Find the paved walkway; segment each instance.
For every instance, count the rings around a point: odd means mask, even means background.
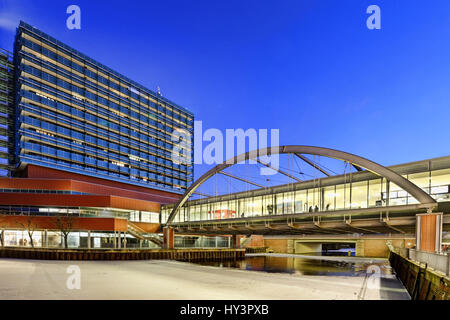
[[[409,299],[409,295],[395,277],[374,278],[368,277],[317,276],[280,274],[212,267],[173,261],[154,260],[144,261],[56,261],[0,259],[0,299],[231,299],[235,300],[262,299]],[[70,266],[69,270],[80,269],[80,289],[68,289],[67,282],[73,286],[76,282],[71,273],[67,273]]]

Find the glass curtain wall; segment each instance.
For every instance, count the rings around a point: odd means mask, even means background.
[[[189,221],[210,220],[248,217],[266,215],[277,215],[310,212],[322,212],[338,210],[360,209],[387,206],[407,205],[418,203],[415,199],[405,191],[394,183],[388,181],[383,177],[369,180],[353,182],[342,184],[269,194],[262,196],[244,198],[206,204],[196,205],[190,208],[191,214]],[[446,169],[403,175],[405,177],[431,195],[438,201],[450,201],[450,169]],[[170,210],[163,207],[162,212],[162,220],[166,219]],[[183,208],[176,221],[186,221],[183,212]]]

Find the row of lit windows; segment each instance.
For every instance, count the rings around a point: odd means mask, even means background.
[[[169,126],[165,125],[159,121],[155,121],[146,115],[140,114],[131,110],[127,113],[123,112],[122,118],[118,114],[107,110],[108,106],[112,108],[118,107],[114,109],[119,110],[118,106],[112,104],[107,100],[101,97],[95,95],[91,96],[86,92],[83,94],[77,91],[85,91],[71,84],[66,82],[46,73],[29,66],[25,65],[23,66],[24,72],[21,76],[25,76],[28,74],[38,78],[43,81],[46,81],[58,87],[57,89],[61,91],[65,88],[73,94],[71,95],[75,97],[72,92],[77,92],[90,99],[86,100],[80,97],[76,100],[80,100],[85,103],[85,108],[90,110],[90,106],[94,112],[104,111],[106,118],[116,117],[117,121],[123,121],[129,119],[134,119],[143,124],[153,127],[157,130],[164,130],[170,137],[170,135],[174,129]],[[48,105],[56,105],[55,101],[51,99]],[[91,101],[92,103],[97,105],[97,107],[86,102]],[[106,109],[102,110],[100,105],[103,105]]]
[[[138,150],[142,150],[157,154],[162,157],[170,160],[172,156],[171,148],[168,152],[164,147],[166,145],[163,141],[155,139],[151,136],[140,134],[133,130],[130,135],[120,135],[110,130],[105,130],[100,127],[78,121],[78,120],[40,108],[31,102],[30,104],[20,103],[20,107],[24,111],[23,114],[27,114],[31,113],[30,118],[35,120],[28,120],[37,125],[40,129],[56,133],[58,126],[65,129],[59,129],[61,134],[65,131],[70,130],[70,134],[66,134],[67,136],[87,142],[96,145],[98,144],[107,147],[107,141],[111,141]],[[98,135],[105,139],[93,137],[93,135]],[[43,118],[51,122],[37,119],[35,118]],[[91,135],[84,133],[89,132]],[[23,121],[21,117],[19,119]]]
[[[130,96],[134,99],[145,99],[150,101],[167,103],[165,99],[155,98],[154,94],[149,94],[146,92],[142,93],[141,90],[128,85],[124,87],[123,84],[123,76],[115,80],[113,75],[109,75],[110,82],[105,77],[101,76],[101,72],[98,68],[98,63],[94,62],[92,67],[89,66],[83,67],[74,62],[70,62],[69,58],[73,60],[73,56],[68,56],[64,58],[65,53],[59,50],[54,50],[54,45],[50,43],[48,44],[53,48],[45,48],[49,45],[43,43],[35,38],[28,36],[28,34],[22,34],[23,38],[19,39],[22,43],[26,40],[30,41],[36,49],[42,48],[45,53],[50,52],[60,58],[58,59],[52,59],[56,64],[56,60],[62,59],[59,62],[59,66],[63,67],[72,73],[81,75],[81,77],[88,76],[97,81],[101,86],[108,87],[124,95]],[[189,120],[192,118],[188,115],[184,113],[186,112],[178,108],[174,108],[174,113],[179,113],[185,115]],[[34,52],[41,52],[38,50],[34,50]],[[42,46],[36,43],[37,40]],[[107,78],[108,75],[104,74]]]
[[[101,87],[84,79],[79,79],[73,74],[66,71],[61,71],[58,67],[54,67],[55,69],[49,71],[58,74],[56,82],[49,80],[50,75],[42,72],[40,77],[39,74],[43,64],[41,60],[38,65],[28,61],[29,56],[25,58],[27,59],[23,61],[24,65],[23,70],[29,73],[41,78],[46,81],[51,82],[61,88],[64,88],[72,92],[72,96],[76,99],[86,102],[85,97],[93,101],[98,102],[115,110],[123,116],[138,118],[137,114],[131,107],[135,108],[151,118],[157,120],[164,121],[175,127],[187,128],[192,127],[193,120],[182,122],[177,119],[171,119],[171,115],[168,113],[157,114],[156,111],[160,109],[155,105],[155,112],[149,111],[148,109],[142,110],[142,106],[135,105],[132,101],[123,99],[119,97],[115,96],[114,92],[109,91],[105,91],[104,95],[107,99],[103,98],[100,93]],[[71,85],[74,80],[86,88],[93,90],[96,94],[92,93],[88,90]],[[111,99],[118,99],[118,104],[114,103]],[[70,83],[64,80],[64,78],[71,81]],[[120,100],[124,105],[120,104]],[[35,58],[29,58],[33,60]]]
[[[182,208],[177,216],[176,221],[192,221],[221,219],[278,214],[289,214],[307,212],[324,212],[328,211],[402,205],[417,204],[417,200],[393,183],[380,178],[378,179],[331,186],[278,193],[261,196],[199,204],[195,202],[189,202]],[[439,202],[444,201],[450,201],[449,187],[450,183],[450,169],[446,169],[407,175],[405,177],[429,194]],[[163,222],[171,212],[173,206],[162,206]]]
[[[29,152],[43,154],[54,158],[56,163],[61,159],[94,167],[99,167],[113,171],[122,173],[120,174],[138,176],[163,181],[167,183],[174,183],[180,185],[186,185],[186,181],[181,180],[183,179],[187,180],[186,176],[179,175],[175,175],[173,171],[167,171],[154,173],[148,172],[148,168],[139,167],[135,168],[118,164],[122,163],[113,160],[107,161],[101,159],[97,160],[91,157],[50,147],[42,146],[38,144],[29,142],[22,142],[22,153],[26,153],[30,156]],[[38,158],[41,157],[37,155],[33,156]],[[177,177],[178,179],[172,178]]]
[[[85,175],[91,175],[97,177],[110,179],[118,181],[140,185],[144,184],[150,187],[159,187],[165,189],[169,189],[178,191],[182,188],[186,188],[189,184],[184,181],[167,177],[162,177],[161,175],[157,175],[155,180],[146,177],[144,172],[142,176],[111,171],[103,170],[99,167],[93,167],[86,165],[81,165],[75,162],[70,162],[52,157],[47,157],[40,154],[27,153],[29,154],[22,154],[21,157],[22,161],[40,166],[45,166],[53,168],[57,167],[61,169]]]
[[[41,97],[37,93],[21,90],[22,102],[35,106],[35,108],[29,107],[33,112],[54,120],[64,122],[68,125],[77,127],[85,131],[85,127],[90,127],[104,135],[115,137],[116,140],[121,139],[126,141],[131,138],[142,144],[143,142],[157,144],[159,149],[165,149],[168,157],[171,157],[172,145],[179,142],[175,141],[171,142],[170,138],[153,138],[154,134],[146,132],[141,124],[131,121],[129,125],[122,121],[119,122],[119,116],[116,120],[119,124],[112,121],[107,121],[113,119],[110,117],[106,119],[96,116],[101,114],[92,110],[92,114],[71,107],[67,105],[55,102]],[[68,113],[73,117],[68,117],[61,113]],[[42,105],[38,105],[30,101],[34,101]],[[57,113],[50,110],[55,110],[60,111]],[[23,103],[18,106],[23,107]],[[105,113],[106,118],[109,113]],[[120,133],[116,135],[114,131]],[[191,146],[187,145],[188,149]],[[77,120],[79,117],[81,121]],[[191,135],[191,142],[193,138]]]
[[[133,164],[137,167],[149,168],[167,172],[173,170],[174,173],[183,175],[183,172],[188,173],[192,172],[192,168],[188,168],[184,165],[173,164],[171,162],[144,152],[139,152],[129,149],[120,148],[120,152],[126,155],[120,155],[110,151],[114,150],[117,151],[114,147],[108,146],[110,150],[99,149],[94,147],[87,146],[80,142],[68,140],[58,136],[50,138],[51,134],[47,134],[41,136],[32,130],[28,129],[20,129],[20,133],[25,137],[25,141],[35,142],[42,146],[43,150],[46,147],[54,147],[56,146],[62,149],[80,153],[88,156],[99,156],[108,159],[114,159],[121,161],[125,164]]]
[[[67,94],[62,91],[56,91],[48,86],[36,85],[34,84],[34,80],[30,78],[23,78],[22,80],[28,85],[23,85],[20,94],[27,98],[42,104],[43,108],[50,109],[55,109],[55,105],[50,102],[55,100],[49,97],[52,96],[57,100],[56,106],[62,106],[60,108],[62,112],[70,113],[71,115],[83,118],[82,114],[84,114],[84,119],[90,122],[90,117],[94,116],[105,117],[102,119],[120,122],[121,126],[127,126],[132,129],[131,134],[133,134],[133,129],[144,134],[154,136],[162,140],[171,140],[171,133],[163,133],[160,129],[165,129],[165,127],[155,129],[147,124],[143,124],[138,121],[117,116],[114,112],[100,107],[96,107],[89,103],[85,103],[73,98],[73,96]],[[73,105],[71,112],[64,111],[65,106],[69,104]],[[44,95],[36,91],[44,92],[49,95]]]
[[[85,193],[76,191],[66,190],[54,190],[34,189],[24,189],[4,188],[0,188],[0,193],[28,193],[49,194],[62,194],[83,195],[89,195],[89,193]]]
[[[44,55],[51,59],[68,67],[102,84],[133,98],[149,105],[151,101],[145,98],[143,95],[139,94],[138,95],[139,91],[130,87],[125,87],[117,85],[114,81],[110,81],[94,72],[89,71],[89,69],[82,67],[77,63],[68,61],[68,60],[60,55],[53,52],[27,39],[23,38],[21,40],[23,44],[31,49]],[[179,118],[185,122],[193,119],[185,114],[181,110],[177,110],[177,112],[173,112],[174,117],[179,111],[181,113]],[[169,110],[163,109],[170,115]]]
[[[100,145],[106,148],[108,144],[107,140],[112,141],[127,148],[135,149],[138,151],[145,151],[155,153],[164,158],[172,160],[172,146],[167,144],[160,140],[157,140],[150,136],[139,134],[133,130],[131,135],[121,135],[117,134],[112,131],[107,131],[89,124],[47,110],[43,110],[38,106],[34,106],[31,101],[29,105],[22,103],[20,105],[23,110],[32,113],[28,123],[43,130],[50,131],[50,133],[58,133],[89,143],[96,145]],[[35,119],[36,117],[43,117],[51,122]],[[93,135],[101,135],[103,139],[94,137]],[[184,150],[189,153],[189,145],[186,145],[188,147]],[[169,151],[165,151],[165,147],[170,147]],[[52,122],[57,123],[52,125]],[[24,120],[20,118],[22,122]],[[90,133],[90,135],[84,132]],[[119,131],[123,128],[121,127]]]
[[[0,55],[0,176],[8,176],[9,172],[8,129],[8,125],[10,122],[10,116],[12,101],[11,93],[12,89],[12,81],[13,75],[11,71],[12,65],[10,60],[11,58],[8,53],[1,52]]]
[[[26,137],[25,141],[35,142],[40,146],[33,146],[34,151],[56,155],[55,146],[64,150],[67,150],[75,154],[78,152],[85,156],[86,159],[102,161],[104,159],[114,159],[123,166],[135,167],[150,170],[163,172],[179,176],[185,179],[191,179],[192,167],[187,168],[183,165],[174,164],[167,161],[144,152],[138,153],[130,149],[131,153],[127,153],[127,150],[123,150],[126,155],[119,155],[113,152],[84,145],[81,143],[75,141],[72,143],[65,139],[60,137],[54,137],[40,136],[29,129],[21,129],[20,132]],[[22,142],[21,147],[27,147]]]
[[[44,119],[51,122],[38,119],[36,118],[41,118],[43,113],[38,109],[30,108],[24,105],[23,110],[33,114],[20,116],[20,120],[24,122],[47,132],[47,135],[51,136],[57,133],[66,137],[81,141],[97,146],[98,145],[104,148],[109,148],[126,153],[130,150],[136,150],[130,152],[137,152],[142,151],[156,154],[163,159],[172,159],[172,153],[162,150],[159,141],[155,141],[152,137],[147,137],[148,142],[145,144],[146,141],[129,139],[130,136],[117,135],[112,132],[104,132],[102,135],[103,139],[95,137],[96,132],[89,126],[75,120],[69,119],[63,116],[48,116],[44,114]]]
[[[139,151],[128,147],[118,145],[111,142],[107,143],[106,141],[87,135],[83,135],[84,137],[74,135],[72,130],[55,125],[55,130],[51,130],[52,127],[47,127],[44,121],[25,116],[21,116],[21,121],[25,124],[39,128],[44,128],[53,133],[41,135],[37,132],[26,128],[20,129],[20,133],[25,137],[36,140],[39,144],[43,143],[47,143],[53,146],[54,145],[85,154],[95,156],[99,154],[106,158],[114,158],[129,164],[133,162],[141,166],[151,168],[155,167],[151,163],[155,164],[159,167],[166,167],[171,170],[184,172],[188,173],[192,173],[192,167],[188,167],[184,164],[175,164],[171,161],[153,155],[144,150]],[[79,142],[82,141],[90,142],[92,146],[85,145],[85,142]],[[80,141],[68,140],[71,138],[80,139]],[[136,157],[132,160],[130,156]],[[135,160],[138,156],[139,161]],[[139,160],[145,160],[143,163]]]
[[[19,214],[32,215],[30,216],[47,215],[51,216],[58,214],[77,216],[87,216],[92,217],[96,216],[101,217],[114,217],[127,218],[128,220],[140,222],[159,222],[159,213],[156,212],[128,210],[108,208],[98,208],[54,207],[17,206],[0,206],[0,214],[15,215]]]

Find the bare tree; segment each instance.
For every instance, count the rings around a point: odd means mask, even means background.
[[[64,240],[64,246],[67,250],[68,246],[68,237],[73,227],[74,220],[74,216],[64,216],[58,215],[56,219],[57,226],[59,230],[60,230]]]
[[[5,235],[4,230],[4,225],[7,221],[7,220],[4,214],[0,215],[0,246],[4,247],[5,238],[4,240]]]
[[[37,228],[37,224],[32,222],[35,218],[35,216],[29,215],[24,222],[16,221],[16,224],[27,231],[28,236],[30,240],[31,247],[34,248],[34,242],[32,237]]]

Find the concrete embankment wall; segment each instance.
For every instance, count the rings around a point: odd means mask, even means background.
[[[395,271],[397,276],[403,284],[413,300],[450,300],[450,279],[439,273],[419,265],[420,264],[402,257],[396,253],[391,251],[389,259],[392,267]]]
[[[8,248],[0,249],[0,257],[7,258],[32,259],[45,260],[145,260],[162,259],[167,260],[190,261],[218,260],[237,259],[242,259],[245,255],[245,249],[186,249],[164,250],[82,250],[42,249],[38,248],[34,249]]]

